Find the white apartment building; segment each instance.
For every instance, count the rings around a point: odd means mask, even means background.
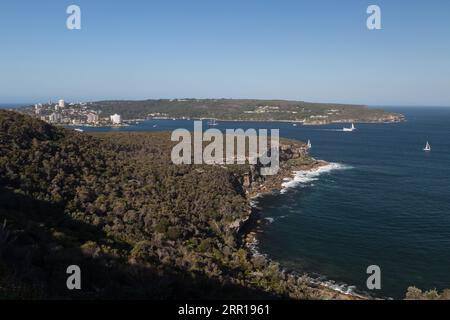
[[[93,113],[89,113],[87,116],[87,122],[90,123],[98,123],[99,120],[99,116],[97,114]]]
[[[110,117],[112,124],[121,124],[122,122],[121,116],[117,114],[113,114],[115,115],[111,115]]]
[[[49,117],[49,121],[53,123],[61,121],[62,117],[61,114],[57,113],[52,113]]]

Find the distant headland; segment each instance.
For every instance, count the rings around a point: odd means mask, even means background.
[[[399,122],[405,120],[403,115],[361,105],[322,103],[315,103],[300,101],[278,100],[232,99],[160,99],[158,100],[117,100],[77,103],[65,103],[61,100],[55,104],[51,103],[41,104],[21,108],[21,112],[31,115],[55,124],[104,125],[108,123],[118,125],[117,121],[113,122],[111,117],[125,121],[148,119],[213,119],[227,121],[264,121],[297,122],[306,125],[323,125],[333,123],[384,123]]]

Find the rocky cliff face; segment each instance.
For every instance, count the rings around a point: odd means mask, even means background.
[[[249,199],[261,193],[267,193],[277,189],[281,189],[284,178],[291,176],[293,171],[303,169],[305,166],[309,168],[324,162],[314,160],[309,156],[306,144],[298,141],[288,140],[284,139],[280,141],[280,169],[277,175],[269,176],[265,176],[261,175],[261,165],[249,165],[243,170],[233,174],[232,181],[237,191],[238,192]],[[251,226],[254,221],[257,217],[252,216],[252,211],[250,207],[248,214],[245,218],[234,221],[229,228],[237,233],[245,233],[246,227]]]
[[[261,175],[261,168],[264,168],[260,165],[250,165],[248,171],[242,174],[242,176],[238,177],[240,183],[247,194],[251,193],[267,181],[272,180],[277,177],[283,179],[284,177],[286,167],[289,167],[288,162],[292,160],[298,160],[302,159],[307,161],[312,159],[310,158],[306,144],[297,141],[287,140],[281,140],[280,143],[280,169],[277,175],[273,176],[265,176]]]

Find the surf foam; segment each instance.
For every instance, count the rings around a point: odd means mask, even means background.
[[[313,169],[309,170],[295,171],[294,173],[294,177],[283,183],[281,193],[285,192],[289,189],[295,187],[299,185],[307,184],[318,180],[320,175],[336,170],[344,170],[352,168],[349,166],[338,163],[328,163],[330,164]]]

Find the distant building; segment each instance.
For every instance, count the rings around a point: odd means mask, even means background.
[[[113,114],[115,115],[111,115],[110,119],[112,123],[113,124],[121,124],[122,122],[121,116],[117,114]]]
[[[98,123],[99,120],[99,116],[97,114],[93,113],[89,113],[87,116],[87,122],[90,123]]]
[[[59,100],[58,104],[60,108],[64,108],[65,106],[65,101],[63,100]]]
[[[60,122],[60,121],[62,118],[61,114],[57,113],[52,113],[49,117],[49,121],[53,123],[55,123]]]

